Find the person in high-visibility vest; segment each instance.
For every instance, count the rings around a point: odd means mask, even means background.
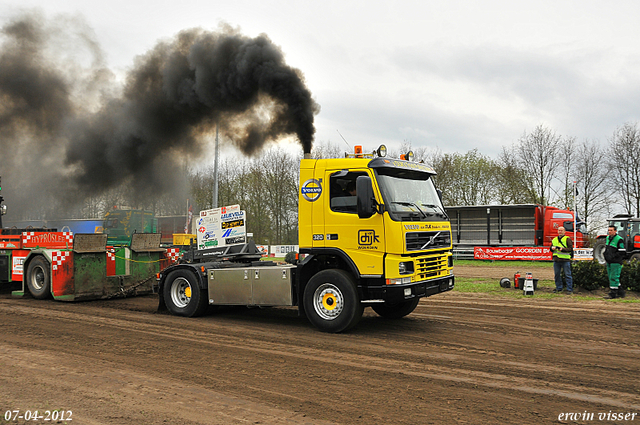
[[[552,291],[559,294],[563,289],[563,284],[561,272],[564,271],[564,275],[566,283],[566,292],[570,295],[573,291],[573,285],[571,269],[571,263],[573,248],[573,241],[566,235],[566,231],[564,227],[558,227],[558,236],[553,239],[551,248],[550,248],[553,254],[555,282],[556,288]]]
[[[609,299],[622,298],[625,296],[625,292],[624,287],[620,285],[620,277],[625,250],[623,238],[618,235],[615,226],[609,226],[606,241],[604,256],[606,263],[606,268],[609,280],[610,290],[609,294],[605,298]]]

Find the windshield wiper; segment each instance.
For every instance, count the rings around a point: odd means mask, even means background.
[[[412,206],[416,208],[423,216],[425,218],[427,218],[428,217],[426,213],[415,203],[411,202],[399,201],[392,201],[392,203],[398,204],[406,206]]]
[[[441,216],[444,218],[448,218],[448,216],[444,210],[440,205],[434,204],[425,204],[423,203],[422,205],[427,207],[432,208],[441,212]]]

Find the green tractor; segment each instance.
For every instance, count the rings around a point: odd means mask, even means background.
[[[635,218],[627,214],[619,214],[608,220],[608,226],[612,226],[616,228],[617,234],[623,238],[625,249],[625,259],[630,260],[640,260],[640,218]],[[605,264],[604,254],[607,235],[598,235],[593,248],[593,257],[601,264]]]

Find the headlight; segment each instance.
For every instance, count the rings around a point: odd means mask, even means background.
[[[410,261],[408,262],[403,262],[399,263],[399,274],[412,274],[414,270],[413,264],[414,263]]]

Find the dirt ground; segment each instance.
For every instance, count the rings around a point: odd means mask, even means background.
[[[0,423],[66,423],[62,421],[2,420],[5,411],[63,411],[68,424],[432,424],[640,423],[640,304],[581,300],[571,297],[519,299],[453,292],[423,299],[415,312],[402,320],[383,320],[368,308],[360,324],[347,334],[318,333],[295,309],[230,309],[191,319],[156,313],[157,296],[77,303],[11,298],[8,286],[0,289]],[[498,278],[514,274],[512,270],[466,266],[454,269],[458,276],[486,276]],[[535,272],[540,279],[550,279],[548,270]],[[619,414],[630,414],[620,420],[610,420]]]

